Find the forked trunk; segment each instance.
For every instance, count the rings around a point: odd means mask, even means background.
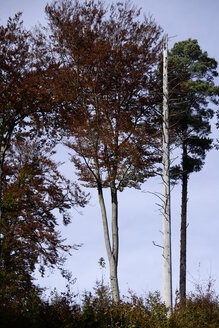
[[[114,302],[119,302],[119,297],[118,274],[118,238],[118,209],[117,190],[115,186],[114,181],[111,185],[111,190],[112,212],[112,247],[110,241],[108,223],[106,209],[103,194],[102,187],[100,183],[98,186],[98,193],[101,210],[103,225],[105,242],[107,253],[110,269],[110,280],[111,284],[112,298]]]
[[[187,145],[185,141],[183,144],[183,148],[182,175],[182,188],[181,219],[181,225],[180,252],[180,298],[182,299],[186,297],[186,252],[187,252],[186,248],[187,241],[186,243],[187,237],[187,203],[188,181],[188,174],[186,170],[187,152]]]

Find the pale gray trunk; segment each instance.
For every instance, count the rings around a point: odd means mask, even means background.
[[[172,310],[172,271],[171,248],[171,225],[170,202],[170,187],[169,170],[170,166],[169,143],[169,120],[168,97],[168,88],[167,84],[168,82],[167,67],[168,63],[167,58],[167,40],[168,38],[166,34],[164,41],[163,60],[163,157],[162,161],[163,167],[163,300],[166,305]]]
[[[112,248],[110,241],[108,223],[106,209],[103,194],[102,187],[100,183],[98,186],[98,193],[100,206],[101,210],[103,225],[105,242],[107,253],[110,269],[110,280],[111,284],[112,298],[114,302],[118,302],[119,300],[118,273],[117,275],[118,261],[118,211],[117,190],[115,187],[114,182],[111,186],[112,211]]]
[[[118,302],[119,300],[119,294],[118,277],[117,268],[118,268],[117,264],[113,256],[111,256],[111,258],[109,262],[110,266],[110,280],[111,284],[112,298],[114,302]]]

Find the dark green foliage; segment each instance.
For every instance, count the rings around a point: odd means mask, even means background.
[[[209,108],[209,101],[216,104],[218,99],[219,89],[214,83],[214,78],[218,75],[217,70],[217,63],[214,58],[209,58],[207,52],[203,52],[198,44],[197,40],[187,40],[176,43],[169,53],[169,101],[172,123],[172,129],[176,145],[182,147],[186,144],[187,154],[184,163],[181,163],[177,171],[175,169],[175,178],[182,179],[182,174],[184,171],[188,175],[193,172],[197,172],[201,170],[204,163],[206,152],[212,148],[212,140],[208,137],[211,131],[210,126],[210,120],[213,115],[213,110]]]
[[[211,149],[213,140],[209,138],[211,131],[210,121],[214,114],[213,110],[209,107],[209,103],[218,104],[219,87],[214,85],[214,80],[218,75],[217,70],[217,63],[215,59],[208,57],[207,52],[202,51],[197,41],[190,39],[176,43],[169,53],[169,100],[171,135],[172,143],[181,151],[181,159],[179,164],[171,168],[171,177],[174,182],[181,180],[182,184],[181,215],[180,261],[180,285],[179,287],[181,298],[186,298],[186,287],[187,227],[188,182],[190,174],[194,172],[198,172],[202,169],[207,152]]]

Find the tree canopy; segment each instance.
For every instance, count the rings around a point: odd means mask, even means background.
[[[50,135],[44,133],[48,130],[48,113],[46,104],[50,93],[44,90],[41,77],[42,70],[40,70],[36,58],[32,34],[24,28],[20,12],[13,18],[9,18],[6,26],[0,26],[0,154],[0,271],[1,278],[0,295],[3,302],[7,299],[11,300],[18,300],[24,293],[28,294],[30,290],[34,288],[32,274],[39,263],[42,274],[45,266],[52,266],[62,264],[63,254],[72,248],[65,245],[57,229],[57,216],[54,210],[59,211],[65,224],[70,223],[69,209],[74,206],[84,206],[87,200],[86,196],[77,185],[69,181],[59,173],[58,165],[51,159],[54,143]]]
[[[111,5],[108,15],[101,3],[95,4],[92,0],[82,4],[66,1],[56,2],[46,8],[50,23],[54,48],[58,55],[63,67],[60,74],[65,70],[69,78],[69,85],[64,84],[63,92],[67,93],[66,101],[63,105],[63,122],[67,122],[65,132],[73,135],[73,140],[67,144],[79,155],[74,160],[81,179],[86,181],[90,187],[97,186],[98,175],[103,187],[108,187],[112,180],[117,181],[117,186],[121,189],[126,186],[136,185],[146,177],[153,174],[152,164],[157,160],[157,155],[153,148],[150,136],[157,132],[154,126],[157,118],[153,109],[153,80],[154,68],[158,61],[160,42],[160,29],[153,20],[146,19],[143,23],[137,20],[140,13],[124,4]],[[62,89],[62,78],[58,88]]]
[[[69,212],[73,206],[85,206],[88,196],[74,183],[65,178],[59,171],[59,164],[53,160],[54,147],[58,142],[67,147],[79,181],[83,186],[97,190],[101,212],[106,249],[109,261],[112,299],[119,306],[118,262],[119,254],[119,203],[118,194],[126,188],[140,188],[141,184],[158,173],[161,160],[161,145],[162,135],[160,110],[161,104],[161,60],[162,29],[151,17],[141,16],[141,11],[127,2],[114,2],[108,7],[101,1],[55,0],[46,6],[45,10],[48,18],[48,27],[38,28],[31,32],[24,28],[20,13],[9,19],[6,26],[0,26],[0,270],[0,297],[3,302],[14,302],[18,305],[30,293],[40,295],[32,277],[37,266],[43,274],[46,267],[62,266],[65,253],[76,246],[66,244],[58,230],[60,216],[66,225],[71,221]],[[202,170],[207,152],[212,148],[211,122],[214,112],[210,104],[218,104],[219,89],[214,80],[217,75],[217,62],[201,49],[197,40],[189,39],[175,44],[169,53],[169,78],[170,140],[180,150],[181,156],[178,164],[171,167],[172,180],[182,182],[181,244],[180,265],[180,297],[186,297],[186,244],[188,183],[190,174]],[[104,194],[106,188],[110,191],[112,211],[108,215]]]
[[[79,206],[84,206],[86,203],[86,198],[77,185],[72,183],[59,173],[57,164],[50,158],[52,154],[50,150],[46,147],[38,140],[33,141],[15,140],[8,153],[7,159],[3,168],[3,184],[2,213],[1,232],[2,236],[1,259],[1,287],[0,289],[3,299],[13,295],[18,299],[28,293],[31,286],[35,287],[32,280],[32,274],[38,266],[43,275],[45,267],[52,266],[50,267],[58,266],[62,267],[65,253],[75,247],[74,244],[66,245],[57,228],[60,224],[56,211],[58,210],[65,225],[69,224],[71,220],[68,212],[72,207]]]
[[[187,199],[189,175],[202,169],[207,152],[213,147],[213,140],[209,137],[211,133],[211,120],[215,111],[210,108],[210,103],[218,104],[219,87],[215,85],[214,79],[218,76],[217,69],[217,63],[215,59],[208,56],[207,52],[201,50],[197,40],[188,39],[175,44],[169,53],[169,102],[171,117],[172,142],[181,150],[181,160],[180,164],[172,167],[171,171],[173,179],[182,181],[181,243],[180,268],[180,293],[182,297],[186,297],[186,240],[187,218]]]
[[[160,54],[160,41],[161,29],[152,19],[146,18],[141,22],[139,18],[140,12],[126,3],[112,4],[107,12],[102,2],[87,1],[80,3],[67,1],[56,1],[46,7],[51,32],[52,48],[56,58],[60,65],[60,79],[59,88],[65,96],[65,101],[61,103],[62,123],[63,133],[69,137],[65,143],[72,151],[72,160],[77,170],[79,180],[83,181],[84,185],[98,190],[104,228],[106,247],[111,269],[111,281],[116,281],[118,258],[118,205],[117,192],[122,190],[126,187],[137,187],[148,178],[155,174],[155,168],[160,159],[160,155],[155,147],[159,142],[158,118],[154,109],[154,94],[155,88],[154,73]],[[110,241],[107,216],[103,195],[103,188],[111,189],[112,215],[112,246]],[[118,287],[112,286],[114,300],[118,300]],[[58,111],[60,106],[57,100]]]

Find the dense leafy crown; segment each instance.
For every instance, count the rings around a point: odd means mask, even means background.
[[[156,116],[153,110],[153,93],[154,83],[153,79],[154,69],[157,63],[160,46],[160,29],[153,20],[145,18],[142,23],[138,18],[140,12],[124,3],[112,4],[108,13],[101,2],[87,1],[83,3],[67,1],[57,2],[47,7],[46,11],[50,20],[51,32],[55,53],[61,64],[59,84],[65,94],[65,100],[62,104],[63,108],[63,119],[66,123],[65,130],[69,132],[69,136],[74,136],[67,144],[74,152],[73,160],[78,170],[80,179],[86,182],[88,186],[94,187],[101,182],[102,186],[106,187],[114,180],[120,190],[127,186],[136,186],[147,177],[153,175],[153,167],[158,158],[152,142],[151,135],[156,141]]]
[[[184,159],[184,168],[188,174],[194,171],[199,171],[203,165],[207,150],[211,149],[213,140],[208,137],[211,131],[210,120],[213,116],[214,111],[209,106],[209,101],[216,105],[218,102],[219,88],[214,84],[214,80],[218,75],[217,70],[217,63],[214,58],[209,58],[207,52],[203,52],[198,44],[197,40],[188,39],[184,41],[176,43],[169,53],[169,79],[170,107],[172,122],[172,127],[173,141],[177,144],[186,146],[187,151],[187,155]],[[174,168],[176,177],[182,173],[179,166]]]

